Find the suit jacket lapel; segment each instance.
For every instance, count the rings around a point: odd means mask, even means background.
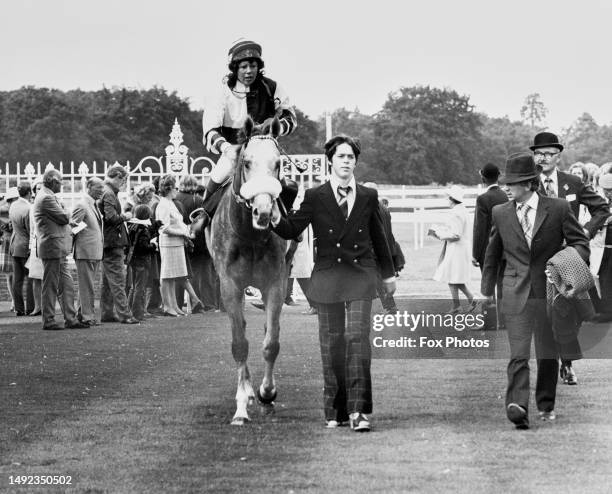
[[[355,199],[353,207],[345,224],[342,230],[341,237],[351,229],[354,224],[358,221],[361,216],[363,211],[367,204],[367,197],[360,185],[356,185],[355,195]]]
[[[321,201],[332,215],[336,224],[343,225],[346,221],[341,211],[331,185],[328,181],[320,190],[320,197]]]
[[[566,190],[565,186],[567,185],[564,174],[557,170],[558,195],[556,196],[559,198],[563,198],[563,200],[566,196]]]
[[[532,234],[532,247],[533,245],[533,240],[542,224],[548,214],[548,206],[542,198],[540,198],[536,212],[536,216]]]

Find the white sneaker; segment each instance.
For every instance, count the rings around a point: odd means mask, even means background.
[[[366,415],[359,412],[355,412],[350,414],[350,420],[349,418],[351,428],[356,432],[368,432],[371,430],[371,426],[369,418]]]

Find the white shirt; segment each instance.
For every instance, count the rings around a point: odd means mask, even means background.
[[[347,198],[348,214],[350,215],[354,205],[356,196],[356,183],[354,175],[346,186],[340,183],[339,179],[333,174],[330,177],[330,184],[334,193],[337,202],[339,202],[341,197],[338,192],[338,187],[340,186],[347,187],[345,186],[351,187],[347,194]]]
[[[541,174],[540,178],[542,183],[544,186],[544,190],[546,191],[548,185],[546,181],[550,179],[553,182],[549,185],[552,185],[553,190],[555,191],[556,197],[559,197],[558,181],[558,177],[557,170],[556,167],[549,177],[543,174]]]

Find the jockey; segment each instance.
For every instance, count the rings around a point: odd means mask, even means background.
[[[221,155],[211,172],[206,188],[204,208],[209,216],[213,214],[219,199],[211,201],[209,199],[227,179],[233,170],[237,158],[235,146],[238,142],[238,136],[248,115],[253,119],[256,124],[264,125],[264,129],[271,124],[275,116],[279,118],[281,126],[280,136],[288,135],[294,131],[297,125],[296,115],[287,95],[281,87],[273,80],[263,76],[262,70],[264,66],[261,46],[253,41],[239,40],[233,44],[228,53],[230,74],[224,79],[221,92],[208,103],[203,115],[203,143],[209,152]]]

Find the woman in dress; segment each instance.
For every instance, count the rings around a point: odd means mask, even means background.
[[[452,186],[447,192],[451,210],[447,222],[442,226],[430,229],[429,234],[444,242],[439,264],[433,277],[434,280],[448,283],[453,303],[451,313],[455,314],[460,312],[461,308],[459,297],[459,290],[468,298],[468,312],[473,311],[476,306],[473,295],[467,287],[472,268],[471,259],[471,247],[470,242],[471,234],[467,211],[463,202],[463,189],[458,186]]]
[[[30,239],[29,246],[30,254],[25,266],[30,271],[28,275],[32,280],[32,286],[34,298],[34,308],[31,315],[36,316],[41,315],[42,280],[43,276],[43,265],[41,260],[37,254],[37,234],[36,223],[34,217],[34,208],[30,207]],[[32,202],[33,202],[37,192],[42,184],[42,179],[37,179],[32,186]]]
[[[176,280],[187,276],[187,269],[184,250],[185,240],[190,238],[189,228],[183,222],[183,216],[173,201],[177,193],[175,178],[171,175],[164,175],[159,182],[159,190],[160,200],[155,211],[156,219],[161,221],[162,225],[159,230],[159,245],[161,260],[160,274],[161,284],[161,292],[164,315],[175,317],[186,314],[178,307],[175,290]]]

